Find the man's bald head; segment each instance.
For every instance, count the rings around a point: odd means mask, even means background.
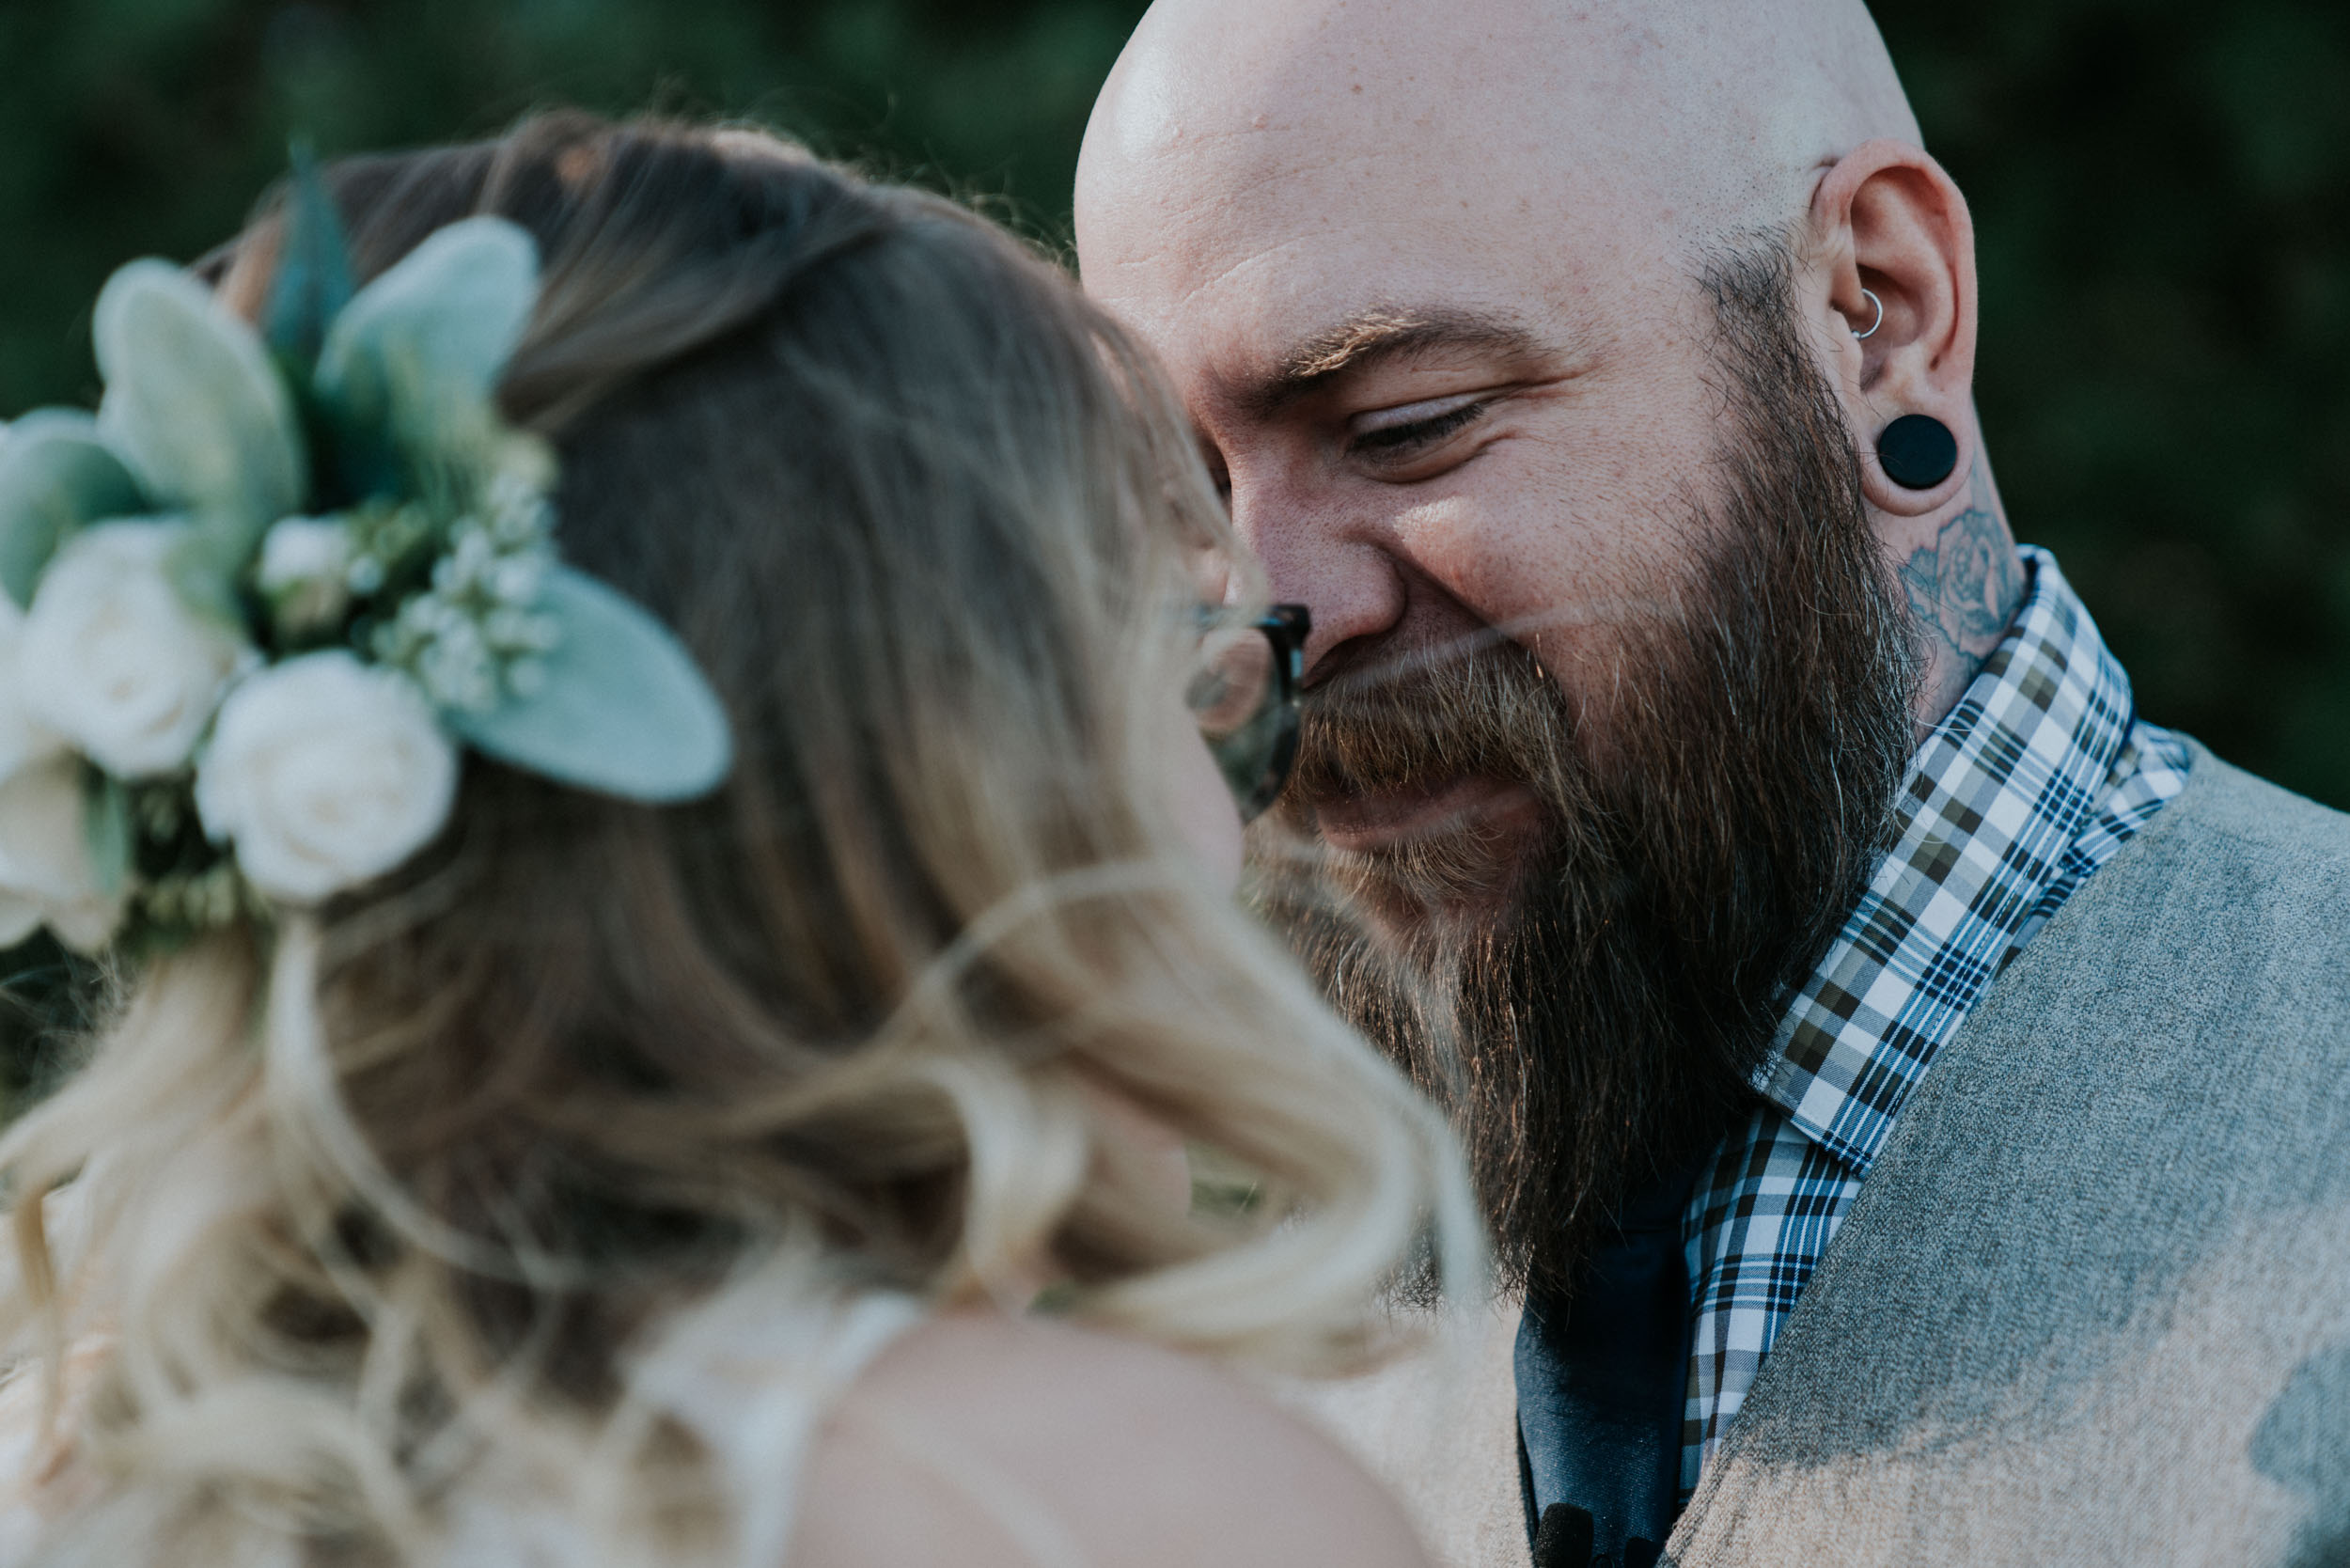
[[[1524,202],[1604,208],[1646,239],[1705,246],[1720,235],[1785,228],[1803,214],[1821,171],[1874,136],[1916,142],[1919,133],[1875,27],[1860,0],[1159,0],[1138,28],[1099,102],[1086,141],[1077,191],[1079,234],[1118,252],[1105,229],[1138,214],[1181,221],[1203,199],[1230,217],[1311,207],[1333,196],[1433,197],[1440,189],[1463,226],[1525,221]]]

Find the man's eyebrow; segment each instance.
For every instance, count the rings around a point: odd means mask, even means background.
[[[1230,400],[1257,417],[1268,416],[1349,375],[1379,364],[1442,351],[1507,358],[1529,358],[1543,352],[1542,341],[1516,321],[1502,316],[1461,309],[1403,310],[1382,308],[1365,312],[1298,340],[1284,353],[1265,376],[1230,388]]]

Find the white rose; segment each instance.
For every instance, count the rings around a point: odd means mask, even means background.
[[[275,524],[264,537],[257,571],[257,583],[282,624],[296,631],[330,625],[341,618],[349,604],[348,578],[353,559],[350,531],[340,520],[289,517]]]
[[[191,610],[164,574],[165,561],[186,525],[123,521],[94,526],[70,538],[40,580],[24,629],[18,669],[30,714],[117,777],[133,778],[173,772],[187,760],[228,682],[250,652],[236,633]]]
[[[221,707],[212,740],[199,762],[195,792],[205,831],[215,840],[233,841],[239,866],[256,889],[288,902],[311,903],[393,869],[431,839],[447,818],[458,776],[457,753],[414,682],[394,671],[365,666],[348,651],[308,654],[265,669],[237,685]]]
[[[0,947],[15,945],[45,923],[64,944],[88,953],[104,948],[120,923],[124,899],[102,891],[86,850],[85,802],[81,765],[77,758],[60,757],[20,772],[0,785]]]
[[[11,777],[27,767],[58,755],[65,749],[64,740],[33,719],[25,702],[25,685],[19,667],[24,617],[5,591],[0,591],[0,781]]]

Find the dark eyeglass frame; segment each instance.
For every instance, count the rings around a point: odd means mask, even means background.
[[[1258,713],[1245,725],[1221,740],[1210,740],[1210,746],[1231,792],[1244,822],[1254,821],[1278,800],[1294,771],[1299,745],[1305,647],[1311,629],[1311,615],[1306,604],[1275,604],[1249,625],[1267,639],[1273,654],[1271,686]]]

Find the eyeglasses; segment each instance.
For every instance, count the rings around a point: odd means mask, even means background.
[[[1310,629],[1310,614],[1304,604],[1280,604],[1254,620],[1225,623],[1206,610],[1198,670],[1187,692],[1187,701],[1246,820],[1253,820],[1275,803],[1289,781],[1297,755],[1305,643]]]

